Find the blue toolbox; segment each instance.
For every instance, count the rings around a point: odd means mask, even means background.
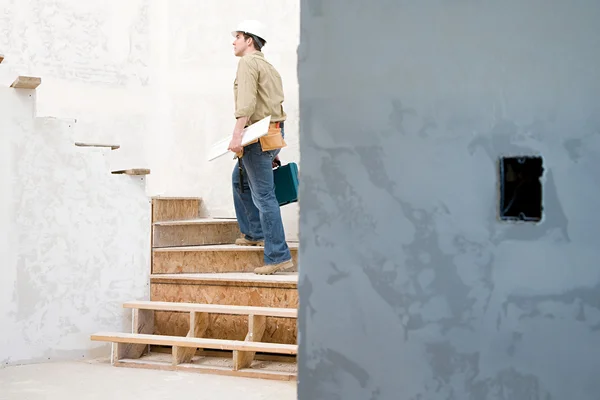
[[[279,162],[279,166],[273,170],[275,187],[275,194],[280,206],[296,202],[298,201],[298,187],[299,183],[298,176],[298,168],[297,164],[293,162],[282,166]]]

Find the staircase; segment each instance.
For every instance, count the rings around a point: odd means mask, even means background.
[[[263,247],[235,246],[234,241],[241,235],[235,219],[199,218],[201,198],[158,198],[152,199],[152,255],[150,285],[150,301],[132,301],[123,304],[124,308],[132,310],[132,331],[125,333],[102,332],[92,335],[91,340],[113,342],[112,361],[115,366],[188,371],[269,379],[287,380],[296,379],[297,327],[297,275],[294,271],[270,276],[254,275],[253,269],[263,264]],[[298,244],[290,243],[295,265],[297,261]]]

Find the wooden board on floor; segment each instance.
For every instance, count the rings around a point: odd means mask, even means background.
[[[122,367],[187,372],[191,372],[229,376],[285,381],[295,380],[297,376],[297,365],[294,363],[284,363],[269,361],[259,361],[255,360],[250,368],[242,369],[238,371],[233,371],[233,363],[231,359],[216,357],[203,357],[195,356],[190,363],[175,365],[172,364],[169,354],[160,354],[152,353],[149,355],[145,356],[140,359],[122,359],[115,363],[115,366]]]

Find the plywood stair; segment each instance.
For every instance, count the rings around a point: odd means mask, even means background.
[[[123,304],[124,308],[132,310],[132,330],[126,333],[102,332],[92,335],[93,340],[113,343],[112,361],[115,366],[189,371],[270,379],[289,380],[296,378],[297,328],[297,274],[293,272],[268,276],[254,275],[253,268],[262,265],[263,248],[237,246],[233,243],[240,235],[236,219],[199,218],[201,200],[194,198],[160,198],[152,199],[152,256],[150,286],[150,301],[133,301]],[[298,244],[289,243],[297,266]]]

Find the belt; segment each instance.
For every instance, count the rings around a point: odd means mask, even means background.
[[[279,121],[277,122],[272,122],[268,125],[273,126],[277,127],[275,128],[280,128],[284,127],[284,121]],[[251,125],[246,125],[245,128],[249,127]]]

